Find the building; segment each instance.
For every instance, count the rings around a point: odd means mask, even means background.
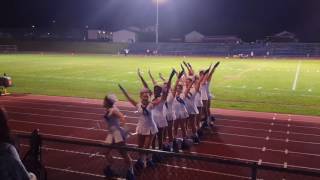
[[[190,43],[194,43],[203,42],[205,38],[205,36],[200,33],[196,31],[193,31],[185,35],[185,42]]]
[[[104,30],[90,29],[91,30],[87,30],[87,40],[92,41],[107,41],[111,40],[111,37],[112,33],[110,32],[104,31]]]
[[[283,32],[278,33],[271,36],[267,36],[265,39],[265,42],[297,42],[299,41],[295,34],[287,31],[283,31]]]
[[[219,36],[209,36],[205,37],[204,41],[206,42],[215,43],[222,43],[237,44],[241,43],[242,41],[241,39],[235,36],[221,35],[217,35]]]
[[[137,40],[137,33],[129,30],[121,30],[113,32],[113,39],[112,37],[113,42],[124,43],[135,43]]]

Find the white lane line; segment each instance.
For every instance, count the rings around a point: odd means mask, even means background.
[[[265,125],[269,125],[269,123],[265,122],[258,122],[254,121],[240,120],[229,119],[223,118],[217,118],[220,120],[226,121],[239,122],[249,124],[256,124]],[[291,125],[292,127],[305,128],[319,130],[320,132],[320,127],[307,126],[295,125]],[[274,125],[278,126],[287,127],[287,124],[283,123],[278,123]]]
[[[50,117],[65,119],[69,119],[81,121],[89,121],[97,123],[98,122],[102,122],[102,120],[98,120],[82,118],[69,117],[52,115],[47,115],[31,113],[27,113],[13,112],[12,111],[8,113],[11,113],[27,115],[39,116]],[[270,132],[268,131],[263,129],[249,128],[240,127],[221,125],[216,125],[216,126],[233,128],[249,130],[257,131]],[[315,136],[320,137],[320,135],[316,134],[312,134],[300,133],[292,132],[292,131],[289,133],[293,134],[311,136]],[[273,132],[285,134],[288,132],[282,131],[275,131]],[[126,123],[126,124],[134,126],[136,126],[136,123]],[[139,117],[128,117],[128,118],[132,119],[136,119]],[[22,121],[26,123],[28,122],[26,121]],[[314,129],[315,127],[309,127]],[[32,121],[28,121],[31,123],[32,123]],[[33,123],[37,123],[39,122],[35,122]],[[289,126],[287,125],[289,128],[290,126],[289,124]],[[315,128],[317,129],[319,129],[319,128]],[[53,124],[56,125],[58,124]],[[59,125],[62,126],[64,125]],[[74,126],[69,126],[72,127]],[[265,124],[267,124],[266,122]],[[44,123],[43,125],[45,125]],[[97,130],[96,128],[95,130]]]
[[[238,120],[228,119],[222,118],[218,118],[225,121],[243,122],[245,123],[256,124],[269,124],[267,123],[261,122],[257,122]],[[89,114],[98,115],[102,115],[99,113],[88,113],[79,111],[61,110],[56,110],[52,109],[50,111],[65,112],[78,113]],[[306,126],[296,125],[292,125],[292,127],[294,127],[316,129],[320,130],[320,128],[316,127]],[[76,118],[79,120],[90,121],[96,121],[98,120],[80,118]],[[136,113],[136,111],[125,110],[121,109],[122,112]],[[42,110],[47,110],[49,109],[41,108],[33,108],[27,107],[31,109]],[[42,116],[40,115],[42,114],[37,114],[25,113],[25,114],[29,115],[27,114],[33,115],[37,115]],[[277,113],[275,113],[273,119],[274,120],[276,119]],[[78,106],[76,106],[68,105],[73,107],[78,107],[82,108],[84,107]],[[19,108],[21,107],[13,106],[9,106],[7,107],[11,107],[15,108],[15,107]],[[139,118],[137,117],[131,116],[130,118]],[[276,125],[279,126],[283,126],[285,125],[279,124]],[[66,107],[67,105],[62,105],[60,106]],[[51,115],[41,115],[43,116],[49,116]],[[101,109],[102,111],[102,108],[94,108],[97,109]],[[15,112],[16,114],[21,113],[19,112]],[[36,103],[29,103],[32,104],[38,104]],[[89,107],[92,108],[94,107]],[[72,118],[74,117],[69,117]],[[2,101],[1,99],[0,101]],[[26,101],[25,103],[27,103]],[[41,104],[43,104],[42,102]],[[53,115],[52,117],[54,117]]]
[[[281,131],[273,130],[269,129],[269,130],[258,128],[248,128],[244,127],[234,126],[225,125],[215,124],[215,126],[220,127],[231,128],[236,129],[249,130],[256,131],[267,132],[271,133],[272,132],[284,134],[288,134],[288,133],[288,131]],[[320,137],[320,134],[310,134],[304,133],[294,132],[290,131],[289,133],[292,134],[300,135],[309,136],[313,136]]]
[[[265,139],[266,139],[267,141],[271,139],[269,137],[268,135]]]
[[[56,127],[71,128],[79,129],[88,130],[99,131],[108,132],[108,130],[100,129],[96,129],[93,127],[88,128],[76,126],[63,125],[50,123],[43,123],[28,121],[23,121],[12,119],[10,119],[10,122],[24,123],[29,124],[41,125],[46,126],[52,126]]]
[[[208,144],[217,144],[229,146],[236,147],[238,147],[252,149],[260,150],[261,148],[249,146],[239,145],[234,144],[230,144],[220,143],[212,141],[202,141],[203,143]],[[72,128],[76,128],[88,130],[103,131],[107,132],[107,130],[98,130],[90,128],[86,128],[73,126],[68,126],[52,124],[48,124],[29,122],[22,121],[24,123],[37,124],[49,126],[65,127]],[[314,156],[320,156],[320,155],[307,153],[297,152],[293,152],[293,153],[309,155]],[[276,151],[278,152],[282,150],[268,149],[270,151]],[[270,139],[269,137],[266,137],[266,140],[270,140]],[[132,133],[131,135],[133,136],[137,134]],[[288,138],[287,140],[286,138],[286,142],[289,142]],[[19,122],[21,121],[14,120],[12,121],[16,121]],[[271,140],[275,140],[273,139],[271,139]],[[130,144],[133,145],[135,144]],[[59,136],[58,134],[57,136]]]
[[[163,166],[170,167],[178,169],[182,169],[186,170],[199,172],[206,173],[215,174],[232,177],[236,178],[247,179],[252,179],[249,177],[247,177],[233,174],[220,172],[204,170],[203,169],[191,168],[183,166],[172,165],[170,164],[158,163],[161,164]],[[73,173],[84,175],[86,175],[98,177],[104,177],[106,176],[102,175],[90,173],[79,171],[74,170],[70,170],[70,168],[57,168],[49,166],[46,166],[46,168],[64,172]],[[51,148],[44,148],[46,149],[54,151],[58,151],[63,152],[72,153],[84,155],[91,155],[93,154],[82,152],[70,151],[66,150],[62,150]],[[113,157],[113,158],[122,160],[124,158],[118,157]],[[98,154],[98,157],[106,158],[104,157],[106,156]],[[93,157],[97,156],[96,155],[95,153]],[[135,161],[137,160],[132,160]]]
[[[301,61],[298,62],[300,63],[298,63],[295,75],[295,77],[293,82],[292,89],[294,92],[296,89],[298,80],[300,72],[301,65]]]
[[[226,146],[237,147],[251,149],[261,150],[262,149],[258,147],[248,146],[243,145],[231,144],[218,142],[210,141],[201,141],[201,142],[209,144],[224,145]]]
[[[83,175],[92,176],[96,177],[105,178],[105,176],[103,175],[91,173],[79,171],[73,170],[62,168],[58,168],[50,166],[44,166],[48,169],[59,171],[70,173],[80,174]]]
[[[242,176],[233,174],[218,172],[205,170],[192,168],[178,166],[174,165],[166,164],[159,163],[162,165],[169,167],[177,168],[187,170],[195,171],[205,173],[215,174],[220,175],[227,176],[235,178],[247,179],[251,179],[251,177]]]

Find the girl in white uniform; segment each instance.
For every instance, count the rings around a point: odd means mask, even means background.
[[[103,105],[106,109],[106,112],[104,116],[104,119],[107,125],[108,131],[109,132],[106,139],[106,143],[121,146],[125,146],[126,144],[126,140],[128,136],[128,133],[120,126],[120,122],[125,123],[126,121],[123,114],[120,112],[118,108],[114,105],[117,100],[115,96],[116,95],[109,95],[104,98],[104,102]],[[126,151],[122,150],[118,150],[119,154],[123,157],[128,167],[127,176],[126,174],[127,179],[134,179],[133,167],[131,158]],[[108,164],[104,170],[104,172],[107,177],[111,177],[114,175],[113,171],[111,167],[114,162],[112,156],[110,156],[110,152],[113,150],[108,148],[105,154],[108,161]]]
[[[207,100],[205,105],[204,108],[205,106],[206,119],[205,119],[207,122],[208,123],[211,125],[213,125],[211,119],[211,114],[210,109],[212,96],[210,92],[210,85],[212,78],[213,74],[218,66],[219,66],[220,62],[217,62],[208,74],[206,78],[206,80],[203,88],[208,100]]]
[[[178,132],[179,125],[182,131],[182,137],[185,138],[186,138],[186,130],[185,123],[187,119],[189,116],[187,109],[186,110],[185,96],[183,92],[183,84],[179,82],[182,75],[182,73],[180,73],[177,80],[173,91],[172,92],[174,98],[173,101],[172,105],[173,117],[174,121],[175,119],[174,128],[174,136],[177,137],[178,133]]]
[[[145,88],[140,91],[140,97],[141,101],[142,102],[138,103],[133,99],[129,96],[125,89],[120,85],[119,86],[120,88],[123,93],[130,103],[137,108],[138,113],[140,114],[136,130],[138,138],[138,147],[140,148],[144,148],[149,149],[151,145],[151,143],[155,135],[158,131],[156,124],[152,118],[152,109],[153,109],[155,105],[159,104],[163,100],[161,100],[150,102],[150,90]],[[142,168],[147,166],[148,165],[153,166],[153,163],[151,158],[147,158],[148,154],[140,154],[140,158],[138,160],[137,165]]]
[[[199,113],[196,102],[197,99],[196,98],[200,91],[200,85],[202,84],[204,77],[197,81],[193,80],[196,78],[194,77],[188,77],[186,81],[186,87],[185,96],[187,97],[186,100],[186,106],[189,114],[188,123],[189,128],[192,130],[192,139],[193,139],[195,143],[199,143],[199,140],[197,132],[196,121],[196,117]]]
[[[152,118],[155,122],[158,128],[158,132],[154,139],[153,138],[152,146],[154,150],[156,146],[156,139],[158,142],[158,148],[160,149],[164,148],[163,145],[164,135],[165,129],[168,125],[168,123],[163,112],[164,112],[164,108],[168,94],[168,89],[170,89],[171,83],[171,81],[175,73],[174,69],[169,77],[169,81],[164,84],[163,88],[158,85],[152,76],[150,71],[149,70],[149,75],[152,80],[154,84],[154,98],[152,102],[155,102],[160,101],[154,107],[152,111]]]
[[[197,107],[199,113],[196,116],[196,128],[199,129],[200,129],[200,124],[202,113],[203,103],[201,97],[201,90],[199,89],[196,93],[195,98],[195,104]],[[199,78],[196,74],[195,79],[195,83],[198,83],[199,82]],[[200,87],[201,89],[202,83],[202,82],[200,82]]]

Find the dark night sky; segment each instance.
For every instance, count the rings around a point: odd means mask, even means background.
[[[252,40],[256,39],[285,30],[296,33],[301,40],[306,41],[320,41],[320,0],[166,0],[168,1],[160,6],[160,28],[162,35],[166,35],[177,36],[193,30],[197,30],[207,35],[237,35],[246,40]],[[153,25],[155,22],[155,4],[150,0],[1,0],[0,5],[0,27],[30,27],[34,24],[40,27],[52,27],[52,20],[56,20],[55,27],[66,28],[72,27],[79,28],[83,28],[87,25],[92,28],[105,28],[109,30],[116,30],[130,26],[142,26]]]

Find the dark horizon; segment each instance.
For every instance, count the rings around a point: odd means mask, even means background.
[[[193,30],[196,30],[206,35],[235,35],[246,41],[253,41],[285,30],[296,34],[301,41],[308,42],[320,41],[320,7],[320,1],[316,0],[241,0],[166,0],[168,1],[160,6],[160,33],[162,37],[179,37]],[[91,28],[101,28],[109,30],[117,30],[132,26],[149,26],[155,24],[155,4],[150,0],[58,0],[47,2],[40,0],[31,0],[19,2],[18,0],[3,1],[0,7],[0,28],[29,28],[33,25],[42,28],[84,28],[88,25]]]

